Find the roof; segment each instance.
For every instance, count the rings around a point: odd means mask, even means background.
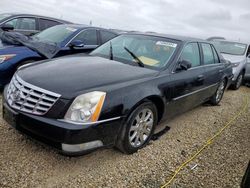
[[[51,17],[39,15],[30,14],[26,14],[12,13],[4,13],[2,14],[11,15],[8,17],[3,19],[2,21],[4,21],[13,17],[18,17],[16,16],[21,17],[37,17],[42,18],[49,19],[57,21],[64,23],[73,23],[65,20],[64,20]]]
[[[202,39],[190,37],[182,36],[167,34],[158,33],[152,32],[128,32],[128,34],[137,34],[144,35],[153,36],[167,38],[176,40],[184,42],[190,42],[194,41],[199,42],[209,42],[207,41]]]

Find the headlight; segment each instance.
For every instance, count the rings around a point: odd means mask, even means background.
[[[64,118],[66,120],[68,120],[81,123],[92,122],[96,122],[98,119],[101,112],[102,107],[105,99],[106,94],[105,92],[95,91],[93,92],[87,93],[79,96],[74,100],[67,112]]]
[[[235,67],[239,66],[241,64],[239,63],[232,63],[232,66]]]
[[[3,62],[8,60],[14,57],[15,56],[17,55],[15,54],[10,54],[6,55],[0,55],[0,64],[3,63]]]

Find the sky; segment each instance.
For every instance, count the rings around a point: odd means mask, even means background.
[[[20,0],[16,1],[4,0],[0,0],[0,13],[9,13],[9,12],[38,14],[67,20],[76,23],[89,24],[90,20],[94,26],[98,26],[117,29],[139,31],[150,31],[163,33],[196,37],[205,39],[212,36],[221,36],[231,40],[245,42],[250,42],[250,0],[163,0],[38,0]]]

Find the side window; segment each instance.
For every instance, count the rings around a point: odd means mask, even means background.
[[[9,21],[4,24],[7,24],[11,26],[13,26],[14,29],[16,29],[17,20],[19,19],[13,19]]]
[[[36,19],[34,18],[18,18],[14,19],[6,23],[7,24],[9,24],[13,26],[15,28],[13,29],[29,30],[36,30]]]
[[[192,65],[192,67],[195,67],[200,65],[200,57],[199,48],[197,43],[190,43],[186,45],[183,50],[181,56],[181,60],[185,60],[190,62]]]
[[[35,18],[18,18],[14,19],[8,22],[5,23],[11,25],[15,28],[13,29],[28,30],[36,30],[36,22]]]
[[[204,64],[206,65],[209,64],[213,64],[215,63],[214,58],[213,52],[210,44],[203,43],[201,44],[202,48],[204,60]]]
[[[218,54],[214,47],[212,46],[213,53],[214,55],[214,59],[215,63],[220,63],[220,58],[219,60]]]
[[[83,31],[73,40],[80,40],[86,45],[97,45],[97,33],[95,29],[91,29]]]
[[[100,32],[102,44],[108,41],[117,36],[117,35],[111,32],[100,30]]]
[[[61,24],[58,22],[46,19],[42,19],[42,18],[38,20],[40,20],[39,24],[40,22],[40,30],[44,30],[53,26]]]

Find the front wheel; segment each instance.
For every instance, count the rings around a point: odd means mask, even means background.
[[[223,79],[219,84],[219,85],[215,93],[212,97],[210,101],[211,104],[214,105],[218,105],[222,99],[224,92],[226,88],[226,84],[227,84],[225,79]]]
[[[243,73],[240,73],[236,80],[234,84],[232,84],[231,88],[234,90],[238,90],[242,84],[244,76]]]
[[[123,130],[122,130],[120,135],[117,140],[116,147],[121,151],[128,154],[131,154],[142,148],[147,145],[151,138],[158,120],[157,117],[157,110],[155,105],[151,102],[145,102],[137,107],[131,114],[126,122],[123,126]]]

